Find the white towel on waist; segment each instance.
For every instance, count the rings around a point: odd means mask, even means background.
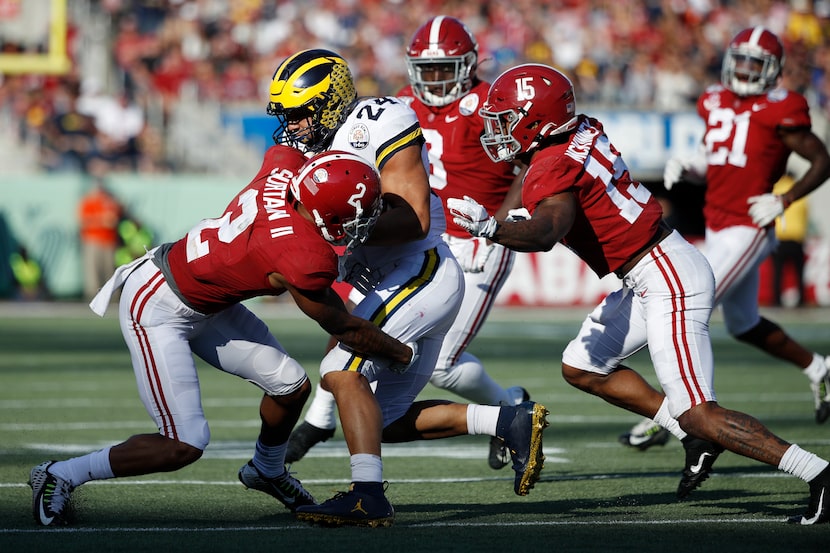
[[[110,278],[102,287],[89,304],[91,310],[99,316],[103,317],[111,300],[113,293],[123,285],[129,275],[140,265],[150,259],[153,249],[151,251],[129,263],[119,266]]]

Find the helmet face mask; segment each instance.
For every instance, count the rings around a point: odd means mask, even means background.
[[[347,110],[357,97],[352,76],[346,61],[340,56],[329,50],[313,49],[300,52],[283,61],[275,72],[269,89],[270,97],[266,112],[278,118],[278,124],[273,136],[275,143],[296,147],[306,151],[317,152],[326,148],[347,115]]]
[[[746,29],[738,33],[731,41],[724,56],[721,77],[722,85],[739,96],[748,96],[759,95],[773,88],[777,83],[784,61],[783,47],[777,36],[763,27],[755,27]]]
[[[478,46],[473,36],[464,24],[455,18],[444,16],[438,16],[429,20],[416,31],[406,52],[407,73],[414,95],[426,105],[438,107],[448,105],[463,96],[472,88],[478,56]]]
[[[357,155],[347,152],[331,150],[313,156],[303,166],[291,182],[291,194],[308,211],[320,235],[327,241],[336,246],[345,246],[347,253],[367,241],[382,210],[380,178],[375,168]]]
[[[512,109],[499,112],[492,112],[482,109],[479,113],[483,120],[485,128],[480,140],[488,156],[494,161],[512,161],[522,150],[522,146],[513,136],[512,132],[521,117]]]
[[[480,140],[488,156],[495,161],[512,161],[516,156],[534,151],[545,138],[570,131],[577,123],[573,85],[566,76],[553,68],[539,64],[525,64],[507,70],[494,81],[488,92],[487,99],[478,114],[484,119],[485,128]]]

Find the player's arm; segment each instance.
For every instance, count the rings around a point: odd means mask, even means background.
[[[488,215],[486,209],[469,197],[462,199],[452,198],[448,199],[448,205],[456,223],[475,236],[483,236],[512,250],[525,252],[548,251],[567,234],[574,222],[576,211],[576,200],[571,192],[562,192],[546,198],[539,203],[529,219],[514,221],[499,220]]]
[[[350,314],[346,309],[341,298],[330,288],[314,291],[298,289],[277,272],[268,276],[273,286],[278,289],[283,288],[288,291],[301,311],[314,320],[328,333],[345,346],[364,356],[381,357],[406,365],[410,362],[413,352],[408,346],[393,338],[368,321]]]
[[[507,193],[501,205],[494,215],[499,220],[507,219],[509,210],[517,209],[522,207],[522,184],[524,176],[527,170],[527,166],[517,161],[514,165],[515,176]]]
[[[783,129],[779,129],[779,135],[786,146],[793,151],[810,162],[810,166],[806,173],[798,180],[788,192],[782,195],[782,201],[785,207],[802,197],[809,194],[827,180],[830,176],[830,155],[824,143],[811,130],[803,128],[792,130]]]
[[[417,240],[426,236],[430,227],[430,190],[428,177],[422,161],[420,145],[413,145],[396,152],[384,165],[380,172],[383,197],[385,208],[378,220],[367,243],[374,246],[391,245]]]

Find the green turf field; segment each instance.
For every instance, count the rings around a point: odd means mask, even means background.
[[[588,308],[569,311],[496,311],[470,349],[503,385],[523,384],[551,413],[543,447],[547,458],[542,478],[527,498],[514,496],[511,470],[493,471],[486,463],[488,438],[480,436],[384,447],[388,496],[398,511],[395,526],[387,529],[322,529],[300,524],[269,496],[244,489],[236,478],[237,469],[250,458],[258,429],[259,392],[250,385],[203,365],[201,372],[204,405],[212,429],[212,441],[202,460],[178,472],[91,483],[74,492],[76,525],[65,529],[39,528],[32,522],[28,471],[38,462],[81,454],[154,429],[138,399],[129,361],[113,312],[101,320],[79,305],[0,304],[0,552],[209,551],[387,551],[395,553],[414,551],[637,551],[695,552],[826,551],[830,542],[830,526],[795,528],[782,522],[807,507],[807,484],[772,468],[726,452],[718,459],[715,474],[684,503],[674,499],[684,453],[678,440],[645,452],[624,448],[615,440],[639,418],[567,386],[559,375],[559,355]],[[719,400],[723,405],[754,414],[782,437],[830,458],[830,425],[816,426],[807,380],[796,371],[728,338],[717,316],[712,323]],[[349,476],[347,453],[340,431],[291,468],[319,501],[347,487]],[[313,380],[326,341],[321,331],[290,308],[254,305],[286,348],[305,365]],[[767,312],[794,336],[821,352],[830,353],[830,312],[816,310]],[[630,363],[654,381],[647,356],[641,351]],[[422,397],[452,397],[429,386]]]

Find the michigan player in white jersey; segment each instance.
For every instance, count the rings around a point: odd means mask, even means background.
[[[521,177],[519,168],[509,164],[492,162],[478,142],[485,125],[476,110],[490,85],[477,77],[478,45],[470,30],[458,19],[446,16],[432,17],[416,31],[406,51],[406,59],[410,83],[396,95],[414,110],[426,142],[429,164],[429,180],[432,191],[445,202],[447,198],[468,195],[480,202],[494,215],[507,217],[510,209],[520,207]],[[467,349],[485,322],[498,294],[510,273],[516,254],[508,249],[482,238],[474,237],[453,223],[443,206],[447,225],[443,237],[462,269],[465,282],[465,291],[459,311],[445,338],[430,383],[471,402],[492,405],[520,403],[530,398],[528,392],[520,386],[504,388],[488,374],[482,362]],[[288,464],[298,461],[315,445],[332,437],[336,428],[336,408],[333,396],[318,387],[302,421],[290,436],[286,457]],[[495,469],[501,469],[509,463],[510,457],[502,441],[494,437],[489,440],[488,464]],[[377,136],[369,120],[369,136]],[[438,218],[433,215],[432,227],[436,229]]]
[[[349,451],[352,476],[351,488],[318,505],[299,506],[295,513],[300,520],[328,525],[391,525],[395,511],[385,496],[380,442],[399,442],[474,434],[502,437],[511,452],[515,473],[514,492],[525,496],[538,479],[543,464],[542,435],[547,411],[542,405],[528,401],[516,406],[478,406],[439,401],[413,401],[430,379],[444,338],[458,311],[464,291],[462,271],[440,235],[446,229],[441,200],[430,192],[423,135],[414,112],[395,97],[357,97],[349,67],[342,57],[328,50],[314,49],[300,52],[284,60],[275,72],[270,88],[268,113],[278,118],[275,142],[298,147],[310,153],[333,149],[351,152],[375,164],[380,174],[384,208],[368,241],[340,259],[340,277],[353,286],[354,314],[373,322],[390,335],[411,346],[417,353],[409,365],[396,370],[337,344],[321,362],[321,387],[334,395]]]

